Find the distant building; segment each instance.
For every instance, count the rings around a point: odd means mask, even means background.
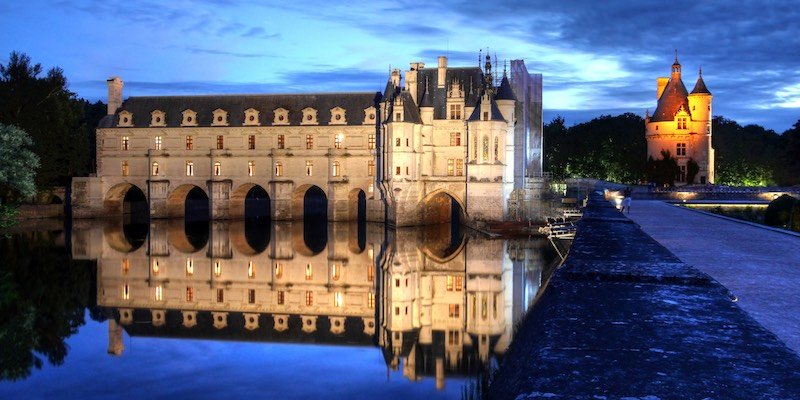
[[[657,77],[657,107],[652,115],[645,116],[648,157],[660,160],[662,151],[666,151],[677,160],[680,171],[675,180],[678,185],[695,183],[704,184],[714,182],[714,150],[712,146],[712,130],[711,126],[712,104],[712,95],[704,83],[701,70],[693,90],[689,94],[681,78],[681,66],[677,58],[672,66],[671,77]],[[691,182],[688,181],[688,167],[691,161],[697,163],[699,171]]]
[[[210,219],[234,219],[246,216],[248,200],[261,200],[261,213],[277,220],[302,219],[310,199],[327,207],[327,219],[334,221],[365,219],[404,226],[438,222],[458,218],[467,221],[503,220],[519,213],[513,210],[525,189],[527,176],[541,177],[541,75],[529,75],[522,60],[511,61],[512,76],[498,74],[487,55],[484,66],[449,67],[447,57],[440,57],[435,68],[426,68],[423,62],[412,62],[401,84],[401,70],[392,71],[384,92],[348,93],[132,97],[123,101],[121,78],[108,79],[108,113],[97,129],[97,177],[75,178],[72,193],[73,215],[78,218],[120,215],[131,212],[130,199],[138,198],[151,218],[186,217],[188,203],[200,201],[205,208],[201,213]]]

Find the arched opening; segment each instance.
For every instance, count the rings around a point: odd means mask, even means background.
[[[185,218],[186,222],[205,221],[210,220],[210,211],[209,198],[205,191],[196,185],[186,184],[178,187],[170,193],[167,199],[167,209],[168,217],[173,218]]]
[[[296,189],[293,195],[292,208],[293,219],[297,220],[302,219],[306,220],[311,219],[318,219],[327,220],[327,213],[328,201],[325,191],[314,185],[303,185]]]
[[[348,208],[349,212],[348,219],[351,221],[359,221],[366,220],[366,196],[364,190],[357,188],[350,191],[348,199]]]
[[[271,218],[271,200],[266,190],[262,187],[255,184],[249,183],[241,186],[232,193],[230,202],[231,206],[230,213],[231,218]]]
[[[104,199],[104,207],[109,215],[113,215],[126,216],[131,221],[145,222],[149,217],[149,208],[146,196],[142,190],[138,187],[129,183],[121,183],[108,190]]]

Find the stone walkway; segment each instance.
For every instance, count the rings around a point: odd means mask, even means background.
[[[774,333],[794,351],[800,354],[800,237],[793,236],[754,226],[703,214],[659,201],[638,201],[634,200],[631,213],[625,215],[638,224],[644,231],[683,261],[710,275],[730,290],[738,299],[738,305],[766,328]]]

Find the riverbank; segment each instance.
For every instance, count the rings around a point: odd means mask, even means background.
[[[489,388],[490,398],[505,399],[532,398],[621,398],[744,398],[800,398],[800,358],[772,333],[764,328],[737,305],[728,290],[710,276],[683,262],[598,195],[592,194],[566,262],[551,278],[548,288],[521,324],[515,338]]]

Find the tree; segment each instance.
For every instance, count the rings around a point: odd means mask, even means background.
[[[19,195],[25,197],[34,195],[36,191],[35,180],[36,170],[39,165],[39,157],[29,149],[33,142],[29,135],[17,127],[0,124],[0,200],[5,204],[12,196]]]
[[[697,162],[692,158],[690,158],[687,162],[687,176],[686,180],[689,184],[694,183],[695,178],[699,172],[699,166]]]
[[[648,158],[646,171],[647,175],[647,180],[663,186],[674,186],[675,179],[680,170],[677,163],[677,159],[673,158],[668,150],[661,150],[661,159],[655,160],[651,157]]]

